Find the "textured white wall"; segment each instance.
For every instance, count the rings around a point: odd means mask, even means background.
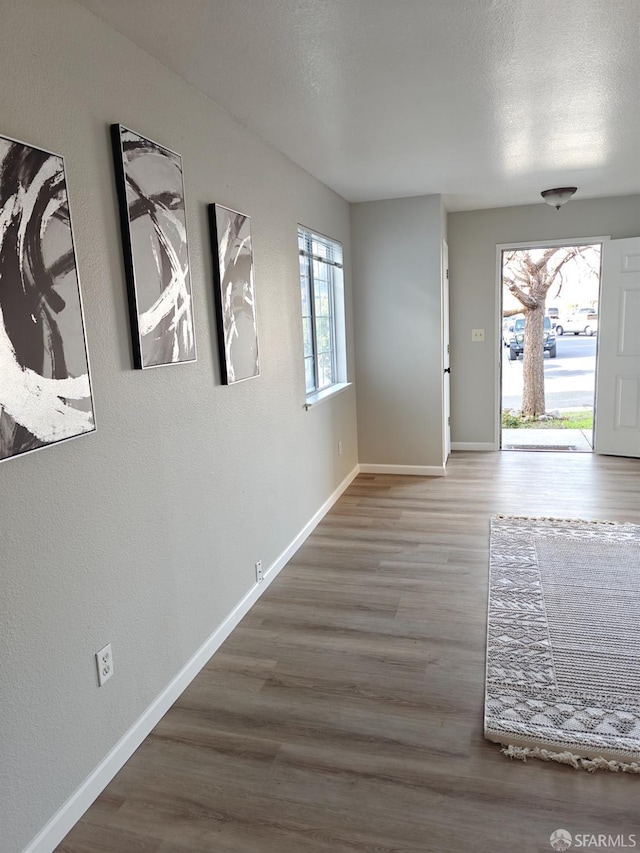
[[[499,347],[497,342],[498,326],[496,246],[503,243],[607,236],[621,238],[640,235],[640,195],[572,201],[558,211],[543,203],[527,206],[451,213],[448,220],[449,238],[451,321],[451,417],[453,442],[492,443],[494,438],[499,402],[496,398],[495,378]],[[484,328],[486,332],[484,343],[472,343],[471,335],[472,328]]]
[[[343,241],[346,255],[347,325],[351,327],[349,208],[344,201],[258,139],[188,85],[71,0],[1,0],[0,132],[65,155],[83,296],[98,432],[0,465],[0,637],[0,851],[17,852],[36,834],[253,584],[255,559],[271,564],[358,461],[353,388],[305,414],[296,225],[300,222]],[[183,154],[199,362],[142,372],[132,370],[126,296],[108,123],[120,122]],[[206,204],[214,200],[252,215],[262,377],[227,389],[219,384]],[[96,687],[94,652],[111,641],[116,674],[103,689]],[[343,456],[337,457],[337,440],[343,440]]]
[[[446,220],[440,195],[353,204],[351,213],[352,233],[356,362],[357,370],[358,438],[361,463],[420,466],[443,466],[442,427],[441,302],[441,256]]]

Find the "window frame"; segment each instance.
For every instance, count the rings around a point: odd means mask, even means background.
[[[303,327],[303,354],[306,398],[309,405],[319,401],[348,386],[346,379],[346,346],[344,322],[344,279],[343,248],[341,242],[298,223],[298,243],[301,308],[303,312],[305,299],[302,292],[306,289],[306,300],[309,306],[309,314],[302,314],[303,324],[308,320],[311,326],[311,353],[307,355],[305,336]],[[324,281],[313,267],[317,264],[322,264],[326,273],[327,295],[327,317],[329,328],[329,350],[318,351],[318,319],[324,319],[324,315],[317,317],[316,296],[318,282]],[[319,359],[327,354],[330,358],[330,382],[321,385],[322,372]],[[307,363],[312,360],[314,385],[311,389],[307,388]],[[325,247],[326,256],[314,252],[314,244]]]

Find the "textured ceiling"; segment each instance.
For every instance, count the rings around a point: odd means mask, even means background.
[[[179,0],[77,0],[224,108],[295,162],[352,202],[442,192],[450,211],[538,202],[541,189],[560,185],[578,185],[577,199],[640,192],[640,3],[636,0]]]

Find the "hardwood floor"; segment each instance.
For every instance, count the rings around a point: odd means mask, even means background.
[[[330,851],[493,853],[550,850],[549,834],[560,826],[575,834],[635,834],[640,847],[639,780],[637,776],[586,772],[535,761],[510,761],[482,736],[489,519],[494,513],[592,518],[640,523],[640,461],[580,454],[503,452],[453,454],[446,479],[360,475],[236,630],[61,845],[58,853],[318,853]]]

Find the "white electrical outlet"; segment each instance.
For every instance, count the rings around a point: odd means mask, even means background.
[[[342,454],[342,440],[338,441],[338,455],[341,456]]]
[[[114,671],[111,644],[108,644],[95,654],[97,669],[99,686],[103,686],[106,681],[112,677]]]
[[[261,583],[264,578],[263,573],[262,560],[258,560],[255,564],[256,578],[256,582]]]

